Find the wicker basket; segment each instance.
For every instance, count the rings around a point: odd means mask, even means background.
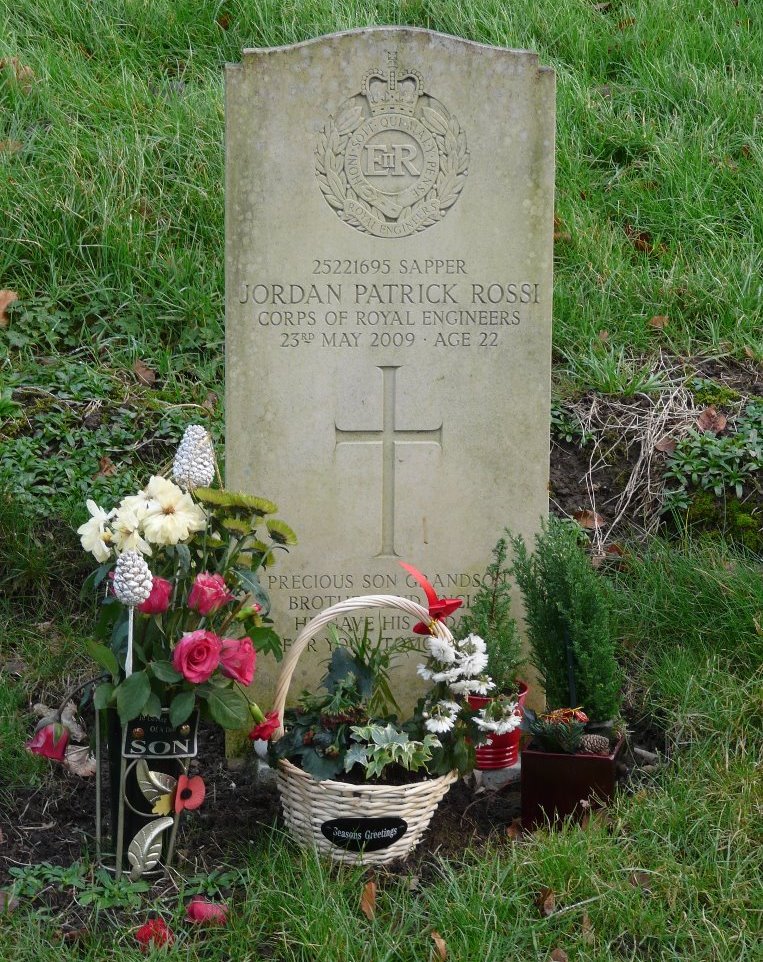
[[[353,863],[384,863],[407,855],[419,842],[439,802],[457,777],[455,770],[443,776],[401,786],[371,784],[357,785],[331,780],[320,781],[283,758],[278,764],[278,782],[287,828],[294,838],[303,845],[315,847],[338,861]],[[293,674],[301,654],[317,633],[334,619],[350,612],[376,607],[394,607],[428,623],[431,619],[427,610],[415,602],[392,595],[372,595],[348,599],[325,610],[306,625],[286,654],[276,687],[274,707],[282,724],[286,699]],[[452,635],[444,624],[435,621],[432,632],[452,643]],[[284,734],[281,727],[274,737]]]

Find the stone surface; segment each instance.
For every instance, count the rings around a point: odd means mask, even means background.
[[[226,79],[226,481],[229,486],[272,498],[300,541],[263,579],[272,597],[278,628],[288,643],[312,616],[342,598],[366,594],[404,594],[423,602],[423,593],[397,562],[404,559],[430,576],[440,594],[468,599],[504,527],[531,538],[548,506],[554,147],[554,76],[532,53],[489,47],[421,30],[381,28],[344,33],[286,48],[244,51],[242,64],[228,67]],[[316,684],[326,650],[322,642],[300,665],[291,693]],[[385,636],[407,635],[413,619],[390,609],[379,625]],[[256,684],[265,703],[277,669],[262,658]],[[407,670],[403,684],[411,698],[415,693],[414,670]]]

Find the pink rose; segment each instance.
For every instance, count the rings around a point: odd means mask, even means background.
[[[245,685],[251,685],[255,669],[256,653],[249,637],[238,639],[222,638],[222,650],[220,656],[220,667],[223,674]]]
[[[45,726],[35,733],[32,739],[26,743],[26,747],[30,752],[58,761],[63,761],[69,739],[69,730],[60,723],[53,723]]]
[[[273,711],[268,713],[263,721],[256,725],[249,734],[249,738],[253,740],[270,740],[273,734],[280,726],[280,720],[277,712]]]
[[[188,920],[194,923],[201,923],[224,924],[227,922],[227,905],[212,902],[202,896],[197,895],[192,898],[186,907],[186,916]]]
[[[189,608],[196,610],[203,616],[214,612],[234,598],[234,596],[229,592],[222,576],[218,574],[211,575],[205,572],[197,575],[188,597],[187,603]]]
[[[139,605],[137,609],[140,613],[149,615],[162,614],[167,611],[172,593],[173,589],[172,583],[166,579],[157,576],[153,576],[152,586],[150,595],[144,602]]]
[[[222,645],[220,638],[212,632],[205,630],[198,630],[183,636],[174,649],[172,661],[174,667],[188,681],[195,684],[207,681],[219,665]]]

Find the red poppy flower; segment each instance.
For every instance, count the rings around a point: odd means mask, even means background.
[[[199,776],[195,776],[189,777],[182,773],[178,779],[175,795],[174,806],[176,813],[180,813],[185,809],[194,810],[201,806],[205,798],[206,788],[203,779]]]
[[[69,739],[69,730],[60,723],[53,723],[45,726],[36,732],[32,739],[26,742],[26,748],[31,752],[58,761],[63,761]]]
[[[188,920],[194,923],[200,923],[225,924],[227,921],[227,913],[228,909],[227,905],[212,902],[201,896],[194,896],[190,901],[186,907],[186,916]]]
[[[143,951],[147,951],[152,947],[171,945],[174,943],[174,933],[166,924],[162,918],[155,918],[148,921],[136,931],[135,936],[136,940],[140,943]]]

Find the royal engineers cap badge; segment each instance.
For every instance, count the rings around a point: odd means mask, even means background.
[[[330,116],[318,140],[315,157],[316,176],[325,200],[350,227],[380,237],[402,237],[424,230],[441,219],[456,202],[464,185],[468,171],[469,157],[465,134],[455,116],[425,90],[424,79],[418,71],[400,67],[395,51],[387,53],[387,70],[371,69],[364,77],[360,92],[342,103],[335,117]]]

